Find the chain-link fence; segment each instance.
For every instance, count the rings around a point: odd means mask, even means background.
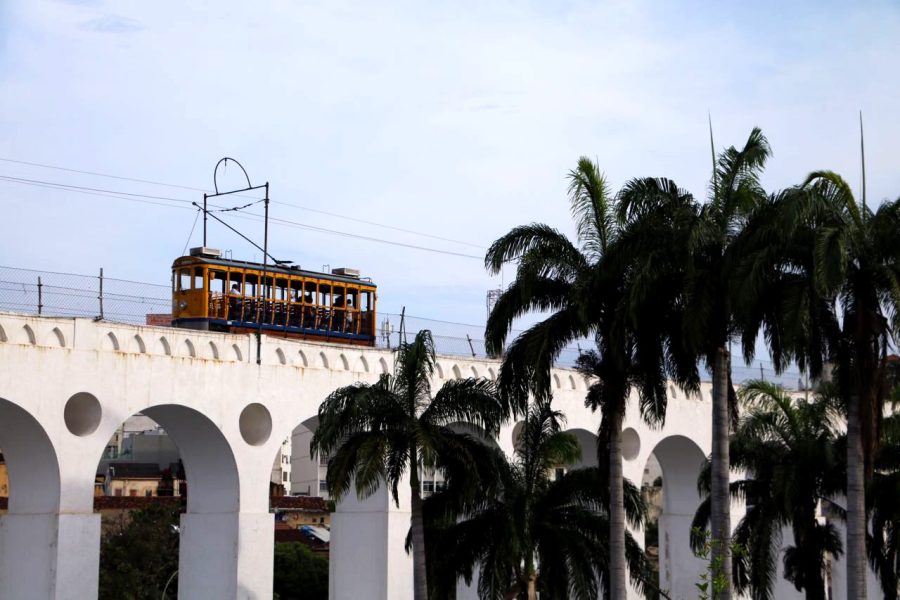
[[[171,306],[171,290],[170,286],[107,277],[100,268],[95,275],[82,275],[0,266],[0,311],[5,311],[53,316],[99,318],[120,323],[163,325],[169,323]],[[383,348],[396,348],[402,338],[401,327],[409,340],[420,330],[427,329],[432,332],[437,352],[442,354],[483,358],[487,357],[483,336],[485,326],[425,318],[412,315],[380,312],[376,345]],[[776,382],[789,389],[804,389],[808,384],[807,378],[794,368],[778,375],[770,362],[762,361],[752,367],[734,363],[733,378],[737,382],[760,378]],[[589,339],[563,349],[556,364],[561,367],[573,367],[579,355],[593,346]],[[511,340],[521,331],[512,331]]]
[[[171,295],[170,286],[153,284],[113,278],[104,275],[102,268],[94,275],[84,275],[5,267],[0,267],[0,310],[56,316],[101,318],[111,321],[134,324],[147,324],[149,315],[165,315],[171,312]]]

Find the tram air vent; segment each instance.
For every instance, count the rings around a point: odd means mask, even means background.
[[[348,268],[333,268],[331,274],[345,277],[356,278],[360,278],[360,272],[358,269]]]
[[[190,249],[190,256],[197,256],[217,258],[222,258],[222,251],[218,249],[213,248],[203,246],[205,247],[195,247]]]

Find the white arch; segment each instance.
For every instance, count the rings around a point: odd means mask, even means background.
[[[171,347],[166,337],[165,336],[161,336],[158,341],[161,349],[162,353],[167,356],[171,356],[172,352],[171,351]]]
[[[577,389],[577,385],[574,376],[570,375],[568,377],[569,388],[567,389],[573,390]]]
[[[232,344],[232,351],[234,356],[234,360],[238,362],[242,362],[243,360],[242,353],[238,345],[236,344]]]
[[[574,428],[566,431],[577,439],[581,449],[581,456],[579,460],[568,466],[571,469],[575,469],[598,466],[597,443],[597,437],[595,433],[581,428]]]
[[[479,378],[479,374],[478,371],[474,365],[470,367],[470,368],[472,375],[472,377],[477,378],[475,379]]]
[[[308,360],[305,354],[301,349],[300,351],[298,351],[300,366],[304,367],[308,367],[309,365]]]
[[[358,358],[356,363],[358,368],[354,370],[364,372],[369,372],[369,366],[365,356],[361,355]]]
[[[276,356],[276,358],[279,364],[284,365],[288,362],[287,361],[284,351],[280,348],[277,348],[275,352]]]
[[[23,338],[21,343],[36,345],[36,338],[35,334],[33,330],[28,324],[23,325],[21,332]]]
[[[453,365],[452,370],[453,378],[456,379],[460,379],[462,378],[461,371],[458,365]]]
[[[659,530],[660,582],[662,588],[671,590],[674,597],[687,597],[696,592],[695,583],[703,572],[705,566],[702,560],[695,558],[690,550],[690,535],[693,516],[701,500],[697,488],[697,479],[706,459],[704,454],[696,442],[682,435],[670,435],[657,443],[652,452],[659,463],[662,472],[663,488],[663,510],[658,523]]]
[[[4,329],[1,324],[0,327],[0,343],[8,342],[8,338]]]
[[[552,377],[553,379],[553,387],[557,389],[561,389],[561,381],[558,375],[554,373]]]
[[[56,594],[52,591],[56,578],[59,536],[57,516],[60,506],[60,469],[56,451],[44,428],[27,410],[12,402],[0,397],[0,442],[7,468],[9,484],[8,515],[3,516],[4,536],[0,540],[0,579],[3,583],[3,596],[14,598],[49,598]]]
[[[438,379],[444,379],[444,374],[443,369],[440,363],[439,362],[435,362],[435,371],[437,375]]]
[[[219,352],[218,348],[214,342],[213,341],[209,341],[210,354],[213,359],[219,359]]]
[[[380,373],[384,373],[385,374],[389,372],[389,368],[386,360],[383,357],[379,359],[379,361]]]
[[[339,356],[339,357],[343,370],[348,371],[350,370],[350,365],[348,360],[342,352]]]
[[[496,373],[494,369],[490,367],[488,369],[488,375],[489,379],[493,381],[496,380]]]
[[[328,359],[324,351],[319,353],[320,366],[326,369],[330,366],[329,365]]]
[[[135,347],[137,352],[142,354],[146,353],[146,345],[143,340],[141,336],[137,334],[135,334],[133,339]]]
[[[189,338],[185,338],[183,343],[184,349],[184,355],[193,358],[197,357],[196,349],[193,343]]]

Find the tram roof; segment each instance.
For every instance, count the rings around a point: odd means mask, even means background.
[[[348,277],[322,272],[313,271],[276,265],[265,265],[265,272],[270,273],[330,280],[374,288],[378,286],[369,279]],[[262,271],[264,266],[262,263],[204,256],[183,256],[176,259],[173,264],[173,268],[187,264],[208,264],[234,268]]]

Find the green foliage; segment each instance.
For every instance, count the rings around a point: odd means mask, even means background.
[[[607,481],[598,468],[571,470],[558,479],[553,479],[554,467],[576,461],[580,455],[577,439],[562,430],[562,416],[544,402],[530,408],[512,461],[497,449],[493,456],[498,474],[496,485],[479,498],[461,499],[452,485],[426,500],[426,537],[429,548],[429,577],[432,584],[431,600],[445,600],[460,577],[469,582],[478,571],[478,596],[483,599],[524,598],[531,579],[544,599],[597,599],[598,583],[608,588],[609,533]],[[626,539],[626,557],[633,583],[642,589],[651,570],[640,547],[629,535]],[[638,489],[626,484],[625,507],[630,523],[639,525],[644,515],[644,507]]]
[[[328,600],[328,591],[329,568],[327,559],[316,555],[302,543],[279,543],[275,545],[274,558],[274,592],[280,600]]]
[[[698,600],[710,600],[717,597],[728,588],[727,576],[723,568],[724,552],[714,552],[716,546],[720,548],[728,544],[732,557],[737,560],[741,560],[746,553],[743,547],[738,544],[725,542],[713,539],[705,529],[693,528],[691,537],[700,540],[694,551],[695,555],[706,562],[706,568],[695,585],[698,591]]]
[[[100,600],[159,600],[168,579],[178,568],[179,534],[172,528],[179,523],[179,509],[157,506],[130,512],[130,521],[126,515],[102,537],[100,559]],[[167,596],[173,599],[177,597],[177,575],[168,587]]]
[[[763,381],[749,381],[740,391],[745,413],[730,441],[731,465],[747,474],[745,478],[731,483],[731,496],[748,501],[747,512],[734,530],[734,541],[747,551],[734,559],[733,576],[739,591],[748,591],[754,599],[765,600],[772,597],[778,566],[779,553],[783,550],[784,577],[810,598],[825,598],[824,570],[826,553],[839,557],[844,549],[832,523],[820,523],[817,518],[818,506],[829,508],[833,514],[840,514],[840,508],[833,505],[831,498],[843,493],[846,478],[845,463],[845,440],[835,426],[839,415],[838,405],[830,387],[824,385],[809,401],[793,398],[777,385]],[[692,545],[697,552],[707,540],[705,530],[709,515],[709,499],[700,504],[695,518]],[[791,526],[795,545],[782,548],[781,528]],[[710,491],[708,465],[698,484],[702,493]]]

